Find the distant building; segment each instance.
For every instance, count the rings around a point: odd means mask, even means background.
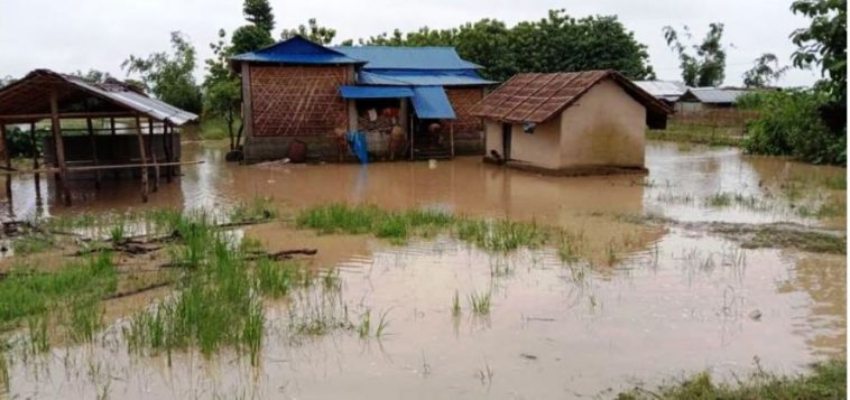
[[[733,89],[709,87],[701,87],[697,88],[689,88],[677,101],[675,107],[675,112],[688,113],[715,110],[728,109],[733,108],[736,104],[739,97],[750,92],[748,90],[740,89]]]
[[[471,114],[484,118],[488,161],[500,162],[515,167],[567,175],[599,174],[644,171],[645,132],[647,125],[656,128],[663,128],[671,108],[615,71],[589,71],[570,73],[538,74],[520,74],[513,77],[486,97],[471,110]]]
[[[634,84],[653,96],[671,106],[677,102],[681,96],[685,94],[688,88],[685,84],[681,82],[657,80],[652,80],[648,81],[634,81]]]
[[[364,134],[370,157],[393,157],[416,158],[450,157],[456,154],[481,154],[483,150],[483,126],[481,120],[468,114],[469,108],[483,98],[485,87],[495,83],[484,79],[478,73],[480,66],[461,59],[452,47],[326,47],[297,36],[266,48],[233,57],[230,62],[234,70],[241,74],[246,138],[243,155],[249,161],[287,157],[294,142],[313,159],[342,159],[351,157],[345,139],[346,133],[358,131]]]

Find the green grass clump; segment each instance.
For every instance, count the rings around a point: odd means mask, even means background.
[[[397,243],[404,242],[410,236],[416,233],[425,233],[450,226],[455,220],[452,216],[438,211],[426,210],[412,210],[400,212],[387,211],[371,205],[364,205],[350,206],[343,204],[330,204],[307,209],[298,214],[296,221],[296,227],[314,229],[324,234],[342,233],[351,234],[362,234],[371,233],[378,237],[387,239]]]
[[[44,313],[54,306],[66,304],[69,299],[83,296],[99,298],[116,290],[117,276],[110,253],[103,252],[83,262],[72,264],[52,273],[43,273],[24,268],[16,268],[4,279],[0,282],[0,325],[11,323],[20,318]]]
[[[491,303],[491,291],[480,293],[474,292],[469,295],[469,302],[472,310],[474,314],[481,315],[487,315],[490,313]]]
[[[497,251],[511,251],[523,246],[533,248],[539,247],[546,242],[549,236],[547,230],[540,227],[535,223],[515,222],[507,220],[488,221],[468,219],[455,217],[442,212],[430,210],[386,211],[370,205],[349,206],[344,204],[332,204],[309,208],[300,212],[296,218],[296,227],[314,229],[324,234],[342,233],[353,234],[364,234],[371,233],[377,237],[387,239],[394,243],[402,243],[413,235],[428,236],[439,230],[449,231],[459,239],[473,244],[486,250]]]
[[[15,254],[22,255],[38,253],[49,249],[55,245],[55,241],[52,235],[37,232],[29,234],[17,238],[12,241],[12,248]]]
[[[758,400],[803,400],[846,399],[846,361],[832,361],[816,365],[809,374],[797,376],[778,376],[759,370],[744,380],[736,384],[715,383],[707,372],[703,372],[679,383],[659,387],[655,390],[636,388],[619,394],[617,400],[647,400],[651,399],[672,400],[700,399],[711,400],[735,400],[739,399]]]
[[[732,197],[729,193],[721,192],[722,193],[717,193],[710,196],[706,198],[705,203],[707,206],[719,208],[731,206],[732,202]]]

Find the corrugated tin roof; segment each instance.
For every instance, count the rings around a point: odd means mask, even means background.
[[[681,96],[683,94],[687,91],[687,87],[684,83],[671,81],[652,80],[650,81],[633,81],[634,84],[650,94],[658,98],[668,98]]]
[[[126,85],[118,82],[102,84],[95,84],[78,77],[58,73],[45,69],[39,69],[31,72],[19,81],[0,89],[0,116],[31,113],[36,114],[43,113],[49,110],[49,97],[52,90],[60,89],[64,96],[92,96],[105,100],[107,104],[111,104],[110,110],[127,110],[128,114],[139,113],[159,121],[167,121],[180,126],[199,117],[195,114],[188,112],[133,90]],[[96,112],[101,110],[87,110],[91,112]]]
[[[668,114],[672,112],[669,107],[649,94],[615,71],[609,70],[543,74],[537,73],[517,74],[470,109],[472,115],[508,122],[519,123],[527,122],[542,123],[552,118],[571,105],[595,85],[604,79],[613,79],[628,93],[653,113]]]
[[[349,57],[368,62],[363,68],[370,69],[446,70],[469,69],[478,69],[482,67],[462,59],[457,53],[453,47],[404,47],[382,46],[338,46],[331,49],[344,53]]]
[[[358,75],[358,80],[359,84],[378,85],[411,86],[473,86],[490,85],[496,82],[481,78],[475,70],[409,70],[405,71],[393,70],[363,70]]]
[[[370,99],[393,98],[406,98],[415,96],[413,90],[407,87],[368,86],[350,86],[346,85],[340,87],[340,93],[343,98],[348,99]]]
[[[365,61],[353,58],[333,49],[320,45],[300,36],[295,36],[289,39],[255,51],[241,54],[231,57],[231,63],[243,61],[261,63],[296,64],[302,65],[307,64],[364,64]]]
[[[725,89],[710,87],[701,87],[697,88],[691,88],[687,91],[694,96],[699,102],[711,104],[733,104],[737,102],[738,97],[747,93],[749,91],[734,89]]]

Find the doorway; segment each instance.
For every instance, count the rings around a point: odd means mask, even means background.
[[[506,161],[510,160],[511,156],[512,127],[512,125],[508,123],[503,123],[502,128],[502,142],[503,152],[502,150],[504,160]]]

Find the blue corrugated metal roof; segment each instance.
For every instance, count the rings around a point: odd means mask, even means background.
[[[367,61],[365,68],[370,69],[403,69],[426,70],[479,69],[479,65],[463,60],[452,47],[403,47],[381,46],[337,46],[331,48],[354,59]]]
[[[255,51],[237,55],[231,58],[232,61],[244,61],[264,63],[299,64],[362,64],[366,62],[356,59],[324,46],[312,42],[300,36],[295,37]]]
[[[455,113],[444,89],[439,86],[421,86],[413,88],[414,95],[412,101],[417,116],[421,119],[456,119]]]
[[[340,92],[341,96],[346,99],[400,98],[414,97],[414,91],[407,87],[368,86],[340,86]]]
[[[433,86],[437,85],[444,86],[487,85],[497,83],[481,78],[475,70],[435,70],[427,71],[419,70],[415,71],[409,70],[405,71],[395,70],[367,70],[359,72],[358,83],[372,85],[422,86]]]

